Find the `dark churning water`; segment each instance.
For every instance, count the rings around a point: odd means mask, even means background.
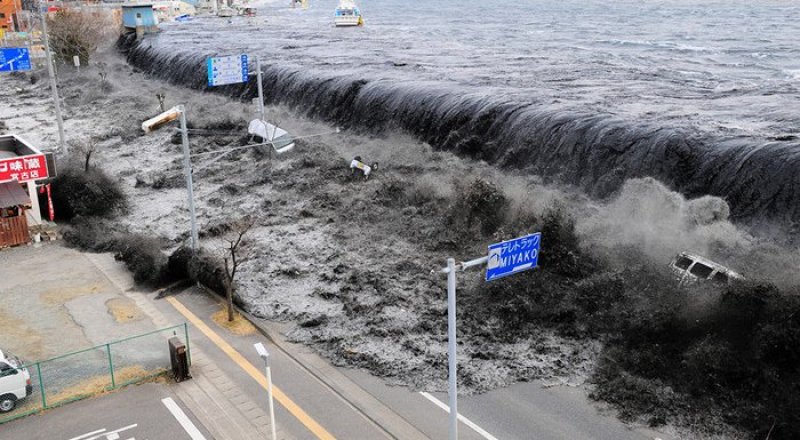
[[[359,29],[333,27],[334,0],[315,1],[307,11],[288,9],[288,1],[265,5],[256,18],[212,18],[162,25],[163,32],[140,41],[122,40],[131,63],[153,74],[194,87],[205,87],[205,56],[243,53],[262,56],[267,101],[291,105],[304,113],[353,128],[405,130],[440,148],[577,185],[598,198],[611,194],[628,178],[651,175],[689,196],[715,194],[729,201],[734,217],[750,222],[767,219],[786,224],[800,219],[800,3],[793,1],[540,1],[482,2],[471,0],[404,1],[388,0],[359,2],[367,24]],[[256,94],[254,81],[244,86],[227,86],[218,91],[246,99]]]

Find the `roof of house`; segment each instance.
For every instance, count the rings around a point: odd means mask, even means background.
[[[31,203],[30,199],[19,183],[15,181],[6,182],[0,183],[0,208],[5,208],[22,205],[30,205]]]

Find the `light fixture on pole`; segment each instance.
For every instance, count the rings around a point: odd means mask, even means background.
[[[265,370],[267,381],[267,385],[270,419],[272,440],[277,440],[275,419],[274,412],[273,396],[272,391],[271,368],[270,370],[269,354],[267,350],[261,342],[254,344],[255,348],[260,357],[264,360],[265,366]]]
[[[180,118],[180,128],[182,141],[184,160],[184,168],[190,213],[192,250],[196,251],[198,247],[198,233],[194,201],[191,163],[188,136],[188,132],[185,114],[185,109],[183,105],[178,105],[154,117],[143,122],[141,126],[145,133],[149,133],[170,122]]]

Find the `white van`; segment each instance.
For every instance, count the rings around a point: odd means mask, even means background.
[[[19,359],[8,352],[0,350],[0,413],[8,412],[14,409],[18,401],[28,397],[32,391],[32,387],[29,373],[27,369]]]
[[[697,255],[683,252],[677,255],[672,261],[670,265],[671,269],[679,278],[681,285],[691,284],[699,281],[708,280],[718,284],[725,285],[737,280],[742,280],[745,278],[738,273],[724,266]]]

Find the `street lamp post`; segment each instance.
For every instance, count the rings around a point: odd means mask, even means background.
[[[183,105],[178,105],[142,123],[142,129],[146,134],[160,127],[169,122],[179,119],[183,150],[184,159],[183,160],[190,214],[192,251],[197,251],[199,241],[195,210],[193,190],[192,171],[185,109]]]
[[[254,344],[254,346],[260,357],[264,360],[266,377],[267,381],[267,386],[269,406],[270,420],[272,440],[277,440],[275,419],[274,412],[273,396],[272,391],[271,368],[270,370],[269,353],[261,342]]]

